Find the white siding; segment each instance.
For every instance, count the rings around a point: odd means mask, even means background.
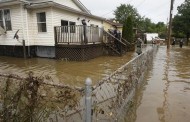
[[[158,37],[158,33],[146,33],[147,42],[148,41],[152,41],[153,38]]]
[[[90,26],[92,24],[101,28],[102,26],[102,20],[94,19],[95,18],[86,17],[82,15],[80,15],[66,11],[59,9],[54,8],[53,11],[53,26],[61,26],[61,20],[71,21],[76,23],[76,25],[82,25],[81,21],[82,19],[86,19],[87,25],[88,26]],[[79,37],[79,33],[72,33],[72,39],[78,41],[76,38],[77,38],[78,35]],[[77,18],[80,18],[78,21]],[[89,20],[91,21],[88,21]]]
[[[31,41],[30,40],[30,45],[35,45],[50,46],[54,46],[55,42],[54,41],[54,29],[52,25],[52,10],[49,6],[49,8],[38,9],[31,11],[28,12],[28,16],[29,30],[29,38]],[[36,14],[41,12],[45,12],[46,14],[46,22],[47,32],[38,32],[37,19],[37,18]]]
[[[21,10],[22,12],[21,7],[20,5],[15,5],[13,6],[6,7],[0,8],[1,9],[10,9],[11,19],[12,31],[7,31],[7,34],[5,35],[1,35],[0,38],[0,45],[21,45],[21,43],[20,43],[15,39],[13,39],[15,33],[19,28],[19,34],[18,32],[19,38],[19,39],[21,42],[23,38],[24,39],[23,29],[23,25]]]
[[[98,25],[98,27],[102,27],[102,20],[96,19],[89,17],[85,17],[87,16],[80,15],[66,11],[59,9],[54,8],[53,11],[53,25],[56,26],[61,26],[61,20],[65,20],[75,22],[77,26],[78,25],[82,25],[81,21],[82,19],[86,19],[87,20],[87,26],[90,26],[91,24]],[[78,21],[77,18],[80,18]],[[88,22],[88,20],[89,20],[91,21]]]
[[[15,33],[19,28],[19,40],[21,41],[24,39],[26,41],[26,45],[34,45],[49,46],[53,46],[55,45],[54,34],[54,26],[61,26],[61,20],[65,20],[75,22],[77,26],[78,25],[82,25],[81,20],[83,19],[90,20],[87,24],[89,27],[91,24],[98,25],[98,27],[102,27],[102,20],[95,19],[93,18],[87,17],[59,9],[55,8],[52,9],[51,7],[33,10],[27,9],[29,10],[25,9],[20,5],[16,5],[4,8],[0,8],[1,9],[5,9],[9,8],[11,12],[11,17],[12,31],[7,31],[7,35],[1,35],[0,38],[0,45],[23,45],[15,39],[13,39]],[[37,19],[36,13],[45,12],[46,14],[46,22],[47,32],[38,32]],[[81,19],[77,20],[78,16]]]
[[[64,5],[70,7],[79,11],[83,11],[71,0],[54,0],[54,2]]]

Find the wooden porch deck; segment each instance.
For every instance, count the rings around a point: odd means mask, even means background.
[[[55,51],[56,59],[73,60],[79,61],[83,61],[95,58],[104,54],[109,54],[122,55],[124,52],[123,47],[126,47],[126,43],[120,40],[115,38],[111,33],[106,32],[101,28],[97,27],[80,25],[75,25],[77,26],[58,26],[54,28],[55,36]],[[116,47],[115,43],[116,40],[118,44]],[[119,44],[119,46],[120,50],[117,49]]]

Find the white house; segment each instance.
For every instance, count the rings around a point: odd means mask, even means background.
[[[35,54],[40,57],[51,57],[51,58],[55,57],[55,34],[54,27],[59,26],[73,26],[82,25],[81,20],[85,19],[87,24],[87,25],[102,28],[103,26],[103,22],[104,18],[92,15],[88,9],[78,0],[0,0],[0,23],[1,29],[3,28],[7,33],[0,33],[0,49],[1,55],[6,55],[4,54],[11,55],[8,53],[13,53],[17,49],[22,51],[22,40],[25,40],[26,49],[28,56]],[[18,33],[19,39],[13,39],[14,36],[18,29]],[[67,28],[67,33],[71,33],[72,29],[70,27],[69,30]]]
[[[145,36],[148,42],[150,42],[156,37],[158,37],[158,33],[145,33]]]

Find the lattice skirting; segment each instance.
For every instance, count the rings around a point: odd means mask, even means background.
[[[84,61],[98,57],[102,55],[103,55],[103,45],[101,44],[91,44],[89,45],[56,45],[55,51],[56,55],[56,59],[70,60],[73,61]]]

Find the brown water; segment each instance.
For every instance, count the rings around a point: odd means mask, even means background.
[[[78,86],[80,86],[84,85],[84,82],[87,77],[90,77],[93,81],[94,84],[99,80],[106,76],[110,74],[122,65],[131,60],[134,56],[138,55],[133,52],[128,52],[127,54],[121,57],[108,56],[104,56],[84,62],[69,62],[58,60],[41,58],[37,58],[27,59],[25,60],[21,58],[4,57],[0,56],[0,73],[11,73],[16,74],[21,76],[25,76],[29,71],[33,71],[35,75],[39,76],[43,75],[43,76],[47,75],[51,76],[54,82],[60,82],[66,84]]]
[[[170,51],[167,51],[166,47],[160,47],[156,56],[155,57],[153,65],[153,69],[149,71],[149,72],[142,87],[138,90],[135,96],[133,105],[125,115],[124,120],[126,122],[190,122],[190,48],[188,47],[180,48],[176,47],[172,47]]]

